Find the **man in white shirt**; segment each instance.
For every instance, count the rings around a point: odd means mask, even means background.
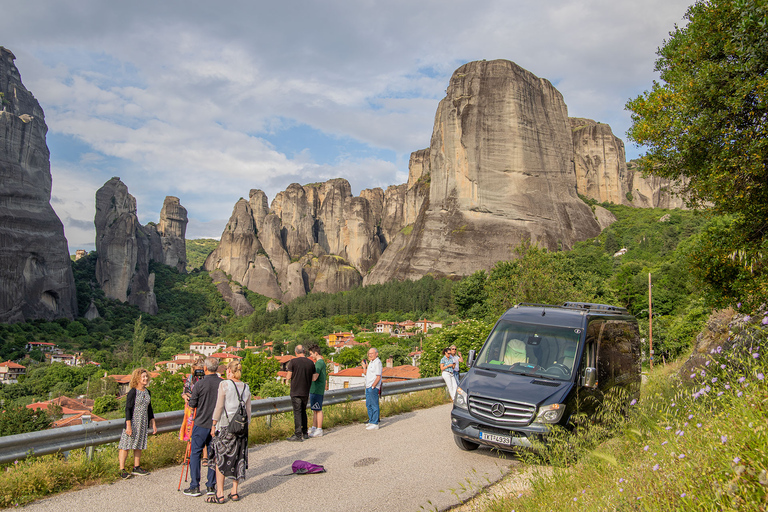
[[[369,363],[363,360],[362,365],[365,372],[365,387],[366,405],[368,413],[368,423],[366,427],[367,430],[375,430],[379,429],[379,398],[381,386],[382,370],[382,364],[378,356],[378,350],[372,347],[368,352],[368,357]]]

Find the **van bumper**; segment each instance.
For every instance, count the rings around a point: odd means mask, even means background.
[[[543,440],[549,430],[549,425],[533,423],[525,426],[514,427],[493,425],[485,421],[479,421],[463,409],[453,407],[451,414],[451,429],[453,434],[472,442],[496,448],[525,447],[529,448],[533,446],[531,442]],[[508,436],[511,444],[500,443],[481,438],[481,433]]]

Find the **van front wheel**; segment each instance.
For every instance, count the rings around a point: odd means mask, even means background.
[[[454,435],[454,440],[456,444],[461,450],[468,451],[476,450],[479,446],[479,444],[467,440],[456,435]]]

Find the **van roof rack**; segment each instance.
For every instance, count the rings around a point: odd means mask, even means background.
[[[604,304],[580,302],[566,302],[561,305],[557,305],[534,303],[520,303],[516,306],[553,308],[587,310],[598,312],[622,314],[629,314],[626,308]]]

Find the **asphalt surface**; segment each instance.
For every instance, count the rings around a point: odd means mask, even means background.
[[[499,480],[505,475],[523,469],[514,459],[482,447],[474,452],[464,452],[455,446],[450,429],[450,404],[382,419],[380,430],[368,431],[360,424],[325,430],[325,436],[298,443],[283,441],[252,448],[249,453],[249,467],[246,480],[239,486],[240,502],[226,501],[224,510],[273,511],[348,511],[352,512],[445,510],[472,496],[484,487]],[[181,473],[181,466],[155,471],[151,474],[62,494],[29,504],[24,508],[33,511],[192,511],[219,507],[204,502],[205,497],[188,497],[177,491]],[[291,464],[298,459],[323,465],[328,472],[321,474],[291,475]],[[227,483],[224,490],[227,496],[231,484]]]

